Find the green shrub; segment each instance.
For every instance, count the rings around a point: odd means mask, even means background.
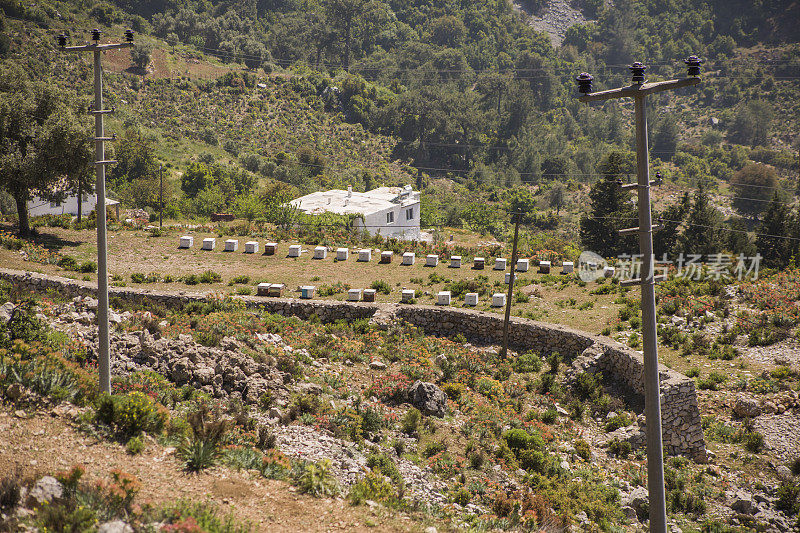
[[[229,283],[230,285],[237,284],[248,284],[250,281],[250,277],[246,275],[238,275],[234,277],[233,277]]]
[[[77,261],[72,256],[65,255],[58,260],[57,265],[58,266],[66,270],[74,271],[78,271],[78,266]]]
[[[423,457],[429,458],[439,453],[443,452],[447,450],[447,444],[443,441],[429,441],[423,447],[420,452]]]
[[[420,420],[421,420],[421,413],[418,409],[411,407],[402,418],[401,423],[401,429],[403,433],[410,435],[417,434]]]
[[[540,355],[534,352],[527,352],[519,355],[513,362],[514,370],[519,373],[532,372],[540,372],[542,365],[542,360]]]
[[[183,282],[187,285],[196,285],[200,282],[200,278],[198,275],[194,274],[190,274],[183,277]]]
[[[187,436],[177,451],[179,456],[184,460],[185,466],[189,471],[199,471],[214,465],[220,456],[220,447],[226,438],[231,425],[228,419],[223,418],[219,408],[212,409],[205,403],[201,403],[196,410],[187,416],[187,420],[191,429],[191,435]]]
[[[395,489],[389,481],[383,476],[374,472],[370,472],[358,480],[350,489],[347,498],[352,505],[359,505],[368,500],[386,503],[392,503],[396,501],[398,497]]]
[[[754,430],[745,432],[743,438],[744,448],[753,453],[759,453],[763,449],[764,443],[764,436],[759,432]]]
[[[541,421],[546,424],[550,425],[556,422],[558,415],[557,410],[553,407],[549,407],[541,416]]]
[[[470,503],[472,496],[470,492],[464,487],[459,487],[451,496],[451,500],[456,503],[462,506],[466,506]]]
[[[138,455],[142,453],[145,447],[144,441],[141,437],[137,436],[129,439],[126,445],[126,452],[131,455]]]
[[[205,283],[209,284],[214,283],[218,283],[222,281],[221,275],[214,271],[210,270],[206,270],[200,275],[199,280],[201,283]]]
[[[331,471],[331,464],[329,460],[323,459],[316,463],[307,463],[297,481],[298,486],[301,492],[317,497],[329,497],[336,496],[340,491],[338,484]]]
[[[131,279],[132,283],[136,283],[138,284],[145,283],[146,277],[143,273],[137,273],[132,273],[130,277],[131,277]]]
[[[252,290],[248,287],[238,287],[235,294],[245,296],[250,295],[252,294]]]
[[[85,261],[80,264],[79,269],[81,273],[93,273],[97,271],[97,264],[93,261]]]
[[[575,453],[584,460],[588,461],[590,457],[590,448],[588,443],[583,439],[577,439],[574,443]]]
[[[614,438],[608,443],[607,448],[609,454],[620,458],[627,458],[630,454],[632,452],[632,448],[630,443],[626,441],[621,441],[617,438]]]
[[[155,403],[150,397],[139,391],[135,391],[127,394],[117,395],[102,394],[97,401],[96,417],[97,421],[114,429],[119,436],[128,439],[133,436],[137,436],[142,432],[157,434],[161,432],[168,418],[168,413],[165,408]]]
[[[389,283],[383,280],[377,280],[372,282],[371,287],[373,289],[377,292],[382,294],[386,294],[386,295],[390,294],[391,290]]]
[[[400,485],[403,483],[403,478],[394,460],[382,452],[373,451],[367,458],[367,467],[391,479],[395,484]]]
[[[604,428],[606,432],[612,432],[622,427],[625,427],[633,423],[626,413],[622,413],[614,416],[607,420],[605,424]]]
[[[788,481],[782,482],[777,491],[777,498],[776,507],[788,514],[795,514],[800,513],[800,484],[792,480],[793,481]]]

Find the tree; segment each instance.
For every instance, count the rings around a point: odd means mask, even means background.
[[[53,86],[42,82],[29,80],[22,69],[12,65],[8,67],[0,67],[0,186],[14,198],[17,208],[20,235],[26,236],[30,234],[27,203],[33,193],[47,197],[55,193],[57,185],[71,175],[84,170],[85,160],[79,155],[64,153],[65,148],[74,141],[73,137],[86,136],[86,131],[61,95]]]
[[[340,39],[343,41],[344,49],[342,56],[342,63],[345,71],[349,71],[352,45],[352,40],[355,27],[366,14],[366,7],[370,4],[371,0],[327,0],[325,7],[330,24],[338,28],[340,35]]]
[[[656,123],[651,150],[654,156],[664,161],[670,161],[675,154],[679,138],[679,130],[676,118],[673,114],[668,114],[661,120]]]
[[[769,137],[771,127],[774,116],[774,112],[772,106],[767,102],[763,100],[754,100],[740,106],[730,132],[735,140],[754,146],[765,145]]]
[[[736,196],[732,202],[733,207],[743,215],[755,217],[765,210],[778,184],[777,174],[773,168],[765,164],[751,163],[735,173],[731,179],[731,186]]]
[[[688,216],[685,229],[680,240],[682,250],[684,254],[698,254],[706,256],[720,252],[721,244],[721,237],[719,229],[721,221],[721,214],[717,209],[710,205],[710,199],[704,188],[700,187],[694,196],[693,203]]]
[[[653,249],[656,257],[670,256],[676,251],[679,237],[679,229],[689,211],[691,203],[689,193],[685,192],[680,202],[668,206],[659,216],[662,221],[663,229],[653,233]]]
[[[763,258],[764,266],[779,268],[786,265],[792,252],[792,247],[787,237],[792,235],[788,224],[792,218],[786,205],[776,190],[763,218],[757,230],[756,247]]]
[[[137,45],[130,49],[131,59],[134,65],[135,66],[145,72],[150,63],[152,58],[152,54],[154,47],[152,42],[145,40],[140,41]]]
[[[551,188],[548,194],[548,202],[551,208],[556,209],[557,216],[560,212],[560,209],[566,205],[565,188],[563,184],[559,183]]]
[[[608,154],[598,167],[603,177],[593,185],[589,193],[591,208],[590,213],[583,216],[580,222],[580,235],[583,246],[587,249],[606,257],[617,255],[624,252],[631,253],[635,246],[635,239],[619,236],[618,229],[635,225],[636,217],[629,193],[622,191],[618,181],[622,175],[631,172],[633,168],[632,154],[614,151]]]
[[[181,188],[185,195],[190,198],[194,198],[202,190],[213,184],[213,175],[207,166],[202,163],[194,162],[189,164],[186,170],[181,177]]]

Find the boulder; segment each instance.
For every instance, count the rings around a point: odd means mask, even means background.
[[[735,402],[733,410],[735,415],[740,418],[753,418],[758,416],[762,413],[758,403],[755,399],[742,395],[738,395]]]
[[[377,370],[384,370],[386,369],[386,365],[385,363],[381,361],[375,360],[376,361],[371,361],[369,365],[370,369]]]
[[[444,417],[446,410],[446,402],[447,398],[444,392],[439,387],[432,383],[418,380],[409,388],[409,400],[415,407],[425,414],[440,417]]]
[[[133,533],[133,528],[121,520],[114,520],[116,521],[105,522],[99,526],[97,532],[100,533]]]
[[[738,490],[730,501],[730,508],[738,513],[751,515],[758,511],[758,509],[751,494],[743,490]]]
[[[649,498],[647,490],[642,487],[636,487],[633,491],[628,494],[623,494],[621,501],[621,507],[630,507],[634,510],[637,517],[641,521],[647,518],[649,506]]]
[[[190,381],[192,377],[192,365],[188,358],[181,358],[174,362],[171,369],[170,374],[171,379],[177,384],[180,385]]]
[[[28,505],[33,506],[48,503],[63,496],[63,486],[58,480],[51,476],[44,476],[38,480],[30,491],[28,497]]]

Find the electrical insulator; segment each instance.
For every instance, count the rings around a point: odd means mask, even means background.
[[[637,84],[644,83],[644,72],[647,67],[640,62],[636,61],[629,68],[633,75],[632,78],[632,83]]]
[[[91,30],[91,32],[92,40],[97,41],[99,41],[100,37],[102,32],[98,29],[94,28],[96,29]]]
[[[700,65],[705,61],[693,55],[684,60],[684,62],[687,66],[687,75],[691,77],[696,77],[700,75]]]
[[[592,86],[593,76],[585,72],[584,72],[575,78],[575,79],[578,84],[578,89],[580,93],[585,94],[592,92]]]
[[[61,32],[61,34],[57,36],[58,46],[62,48],[66,47],[67,42],[67,38],[65,34]]]
[[[125,36],[126,42],[133,43],[134,39],[134,32],[130,29],[126,29],[125,32]]]

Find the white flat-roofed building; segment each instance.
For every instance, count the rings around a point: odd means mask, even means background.
[[[336,189],[312,193],[294,200],[290,203],[303,212],[311,214],[321,214],[327,212],[338,214],[353,214],[362,215],[354,222],[354,227],[363,229],[373,235],[414,240],[420,239],[420,193],[414,190],[408,185],[404,187],[381,187],[365,192],[354,192],[350,187],[346,190]]]

